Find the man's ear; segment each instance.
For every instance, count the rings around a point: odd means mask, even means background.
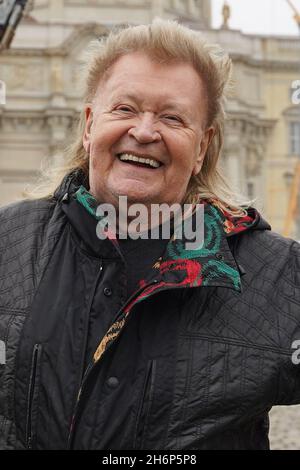
[[[194,166],[192,173],[193,176],[197,175],[200,171],[202,167],[205,156],[208,148],[214,135],[215,131],[213,127],[211,127],[207,129],[203,133],[200,145],[200,149],[196,160]]]
[[[87,154],[89,154],[90,150],[91,134],[91,128],[93,120],[93,115],[92,108],[88,105],[85,109],[85,125],[83,137],[83,146]]]

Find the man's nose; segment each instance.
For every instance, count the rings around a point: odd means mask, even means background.
[[[129,129],[128,134],[136,139],[140,143],[146,143],[153,142],[161,140],[161,136],[159,132],[156,127],[157,125],[154,118],[153,114],[149,113],[141,113],[135,125]]]

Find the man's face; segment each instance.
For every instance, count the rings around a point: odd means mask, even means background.
[[[89,180],[91,193],[101,202],[111,203],[117,206],[119,196],[127,196],[129,203],[139,202],[148,205],[154,203],[182,203],[191,175],[199,173],[213,129],[205,130],[206,110],[206,95],[203,83],[192,66],[186,63],[166,64],[158,64],[142,53],[130,53],[118,59],[111,68],[105,81],[100,82],[93,105],[86,107],[86,125],[83,140],[85,149],[90,156]],[[149,160],[141,162],[131,161],[134,157]]]

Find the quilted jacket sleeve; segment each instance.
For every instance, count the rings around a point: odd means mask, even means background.
[[[15,421],[15,375],[19,342],[25,320],[28,314],[37,286],[50,259],[54,247],[64,228],[64,219],[60,210],[55,204],[44,200],[18,202],[0,209],[0,348],[2,348],[2,359],[0,356],[0,449],[14,449],[22,445],[17,439]]]
[[[278,383],[278,405],[285,405],[300,404],[300,244],[294,241],[290,246],[290,253],[280,277],[277,288],[274,293],[273,305],[275,304],[279,312],[278,317],[278,329],[282,353],[279,357],[280,365]]]

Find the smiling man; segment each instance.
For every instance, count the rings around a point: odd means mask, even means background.
[[[99,200],[118,205],[119,195],[126,195],[129,201],[137,201],[148,205],[152,203],[181,203],[184,198],[191,175],[197,175],[201,168],[213,130],[212,126],[207,130],[207,93],[202,79],[191,64],[182,62],[163,64],[158,63],[142,52],[135,52],[121,57],[113,64],[108,73],[100,82],[93,103],[86,108],[87,123],[84,135],[84,147],[89,157],[90,192]],[[195,108],[195,102],[200,104]]]
[[[294,350],[300,339],[300,248],[298,243],[272,232],[270,226],[253,207],[233,193],[217,166],[221,153],[224,134],[224,101],[231,74],[231,60],[217,46],[207,44],[199,34],[173,22],[157,20],[150,25],[129,27],[91,44],[85,71],[82,112],[77,133],[61,167],[54,168],[32,198],[2,209],[0,213],[0,341],[6,357],[0,366],[0,448],[5,449],[190,449],[268,449],[268,413],[273,405],[300,403],[300,383],[299,364]],[[156,221],[157,237],[153,238],[149,224],[123,238],[121,198],[128,200],[125,224],[132,218],[131,208],[146,209],[146,222],[154,205],[189,207],[180,223],[171,212]],[[204,241],[187,249],[187,233],[181,227],[188,221],[196,234],[204,230]],[[111,209],[116,217],[116,226],[112,228],[104,212]],[[200,224],[197,217],[200,209],[204,211]]]

